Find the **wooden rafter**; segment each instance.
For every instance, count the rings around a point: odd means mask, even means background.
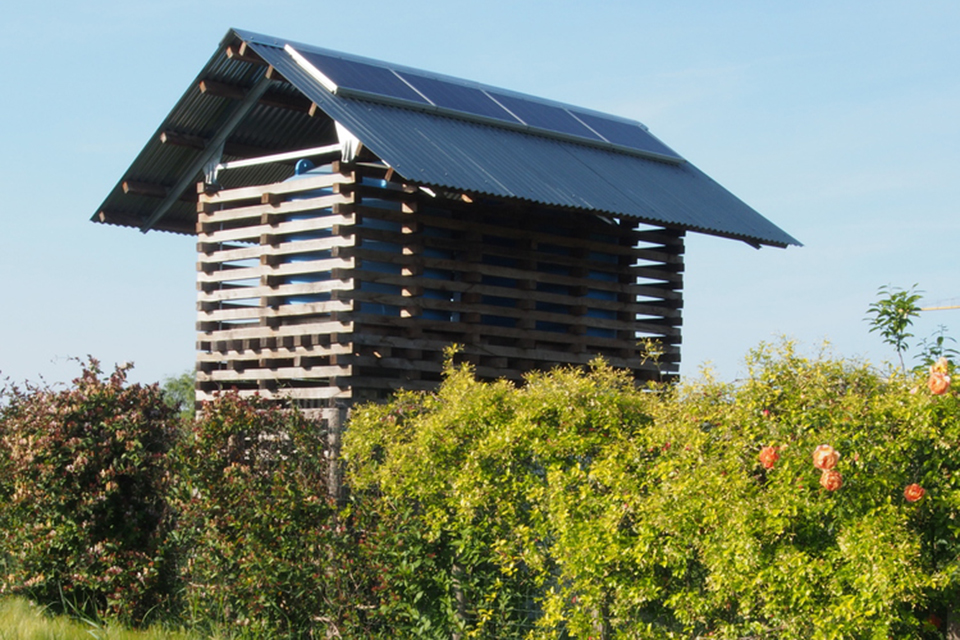
[[[301,113],[309,113],[313,103],[304,97],[273,91],[269,91],[260,99],[259,104],[266,106],[294,111]],[[237,100],[241,100],[246,96],[247,88],[237,85],[230,84],[208,79],[203,79],[198,84],[199,88],[202,93],[213,96]],[[285,81],[277,74],[271,74],[271,79],[277,81]]]
[[[161,143],[170,145],[187,147],[199,150],[203,150],[207,145],[210,139],[203,136],[166,130],[162,132],[159,137]],[[277,152],[276,150],[250,145],[236,143],[227,141],[224,146],[224,155],[246,158],[251,157],[257,157]]]
[[[249,91],[244,98],[235,108],[226,121],[222,124],[217,132],[207,143],[204,149],[181,175],[176,185],[172,187],[167,196],[148,219],[144,223],[140,229],[144,233],[153,227],[169,210],[172,205],[188,187],[194,183],[196,178],[210,162],[222,154],[224,143],[272,84],[273,80],[264,75]]]
[[[260,66],[267,66],[267,63],[258,55],[247,47],[245,42],[238,46],[233,45],[226,47],[226,54],[229,59],[240,62],[243,62]]]
[[[163,185],[142,181],[127,179],[120,184],[124,194],[160,198],[164,198],[168,195],[169,189]],[[195,197],[186,192],[181,195],[180,200],[191,203],[195,202]]]

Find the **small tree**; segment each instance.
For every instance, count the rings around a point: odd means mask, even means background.
[[[181,419],[187,420],[193,418],[195,413],[195,372],[191,369],[176,376],[169,376],[164,379],[161,387],[164,399],[167,404],[179,412]]]
[[[916,290],[917,285],[915,284],[906,290],[888,285],[881,286],[878,290],[879,300],[868,306],[867,319],[871,324],[870,332],[879,331],[884,341],[896,349],[901,366],[901,370],[905,372],[903,353],[908,349],[907,338],[912,338],[913,334],[908,332],[914,320],[919,314],[920,308],[917,304],[922,297],[922,292]]]

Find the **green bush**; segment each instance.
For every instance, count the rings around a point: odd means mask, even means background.
[[[178,538],[181,550],[181,569],[189,618],[196,624],[224,625],[249,637],[305,637],[322,635],[325,630],[339,634],[355,625],[360,610],[354,597],[363,572],[353,560],[354,541],[346,522],[339,517],[335,504],[328,499],[324,430],[297,412],[280,410],[265,400],[226,394],[207,404],[179,448],[175,504],[179,513]]]
[[[945,370],[928,389],[926,378],[884,377],[868,366],[823,355],[808,359],[786,344],[776,348],[762,346],[748,357],[749,378],[733,386],[705,377],[680,386],[636,389],[628,377],[597,361],[588,372],[564,369],[530,376],[524,388],[476,382],[469,368],[452,369],[437,394],[403,395],[387,406],[367,406],[356,411],[346,435],[349,480],[357,491],[381,495],[380,510],[403,515],[403,528],[386,540],[396,560],[384,563],[380,610],[417,612],[398,621],[399,636],[414,637],[417,619],[472,637],[511,637],[554,638],[562,630],[576,638],[835,638],[938,637],[957,600],[960,506],[960,404],[944,383]]]
[[[158,386],[126,385],[126,368],[120,367],[106,377],[92,358],[69,388],[58,392],[48,388],[7,389],[0,413],[0,555],[3,565],[0,593],[24,595],[56,609],[66,605],[89,615],[118,617],[127,622],[140,623],[151,609],[163,604],[171,588],[171,570],[164,541],[169,521],[164,499],[169,476],[167,453],[177,436],[174,412],[165,405]]]
[[[346,431],[352,504],[360,534],[359,556],[374,578],[370,593],[375,599],[370,628],[373,637],[462,638],[472,637],[517,638],[532,625],[534,585],[529,571],[503,571],[497,547],[504,540],[503,522],[482,514],[458,514],[449,503],[462,497],[452,483],[465,482],[474,470],[469,465],[474,434],[503,427],[504,400],[515,391],[509,383],[477,384],[467,375],[451,375],[439,394],[400,393],[389,405],[367,405],[355,413]],[[515,496],[508,496],[499,504],[508,509],[516,506]]]

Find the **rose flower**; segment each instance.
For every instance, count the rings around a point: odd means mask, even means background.
[[[780,457],[776,447],[771,446],[767,446],[762,448],[759,454],[759,460],[765,469],[772,469]]]
[[[944,394],[950,387],[951,378],[948,374],[938,371],[931,370],[930,376],[928,380],[928,387],[933,394],[938,395]]]
[[[931,373],[937,372],[940,373],[948,373],[949,367],[949,361],[944,357],[940,357],[937,362],[930,367]]]
[[[830,470],[834,468],[839,458],[839,454],[829,445],[824,444],[817,446],[813,453],[813,463],[816,468],[823,470]]]
[[[913,483],[906,486],[904,490],[904,496],[907,501],[912,503],[917,501],[924,497],[925,491],[921,486],[915,483]]]
[[[830,469],[824,471],[820,479],[820,485],[829,491],[835,491],[842,487],[842,477],[840,473],[834,470]]]

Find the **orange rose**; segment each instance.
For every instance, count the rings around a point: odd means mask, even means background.
[[[932,374],[934,372],[944,373],[948,373],[949,369],[949,361],[944,357],[940,357],[937,362],[932,365],[930,369]]]
[[[924,497],[926,491],[919,485],[914,483],[906,486],[904,492],[904,496],[907,501],[912,503],[917,501]]]
[[[777,447],[765,447],[759,451],[760,464],[762,464],[764,469],[773,469],[774,466],[780,458],[780,455],[777,451]]]
[[[780,457],[776,447],[770,446],[762,448],[759,454],[759,459],[763,467],[767,469],[772,469]]]
[[[839,458],[839,454],[829,445],[824,444],[817,446],[813,453],[813,463],[816,468],[823,470],[830,470],[834,468]]]
[[[944,394],[950,387],[951,378],[949,375],[938,370],[931,369],[931,373],[928,382],[928,387],[933,394],[938,395]]]
[[[840,473],[834,470],[824,470],[824,471],[820,479],[820,483],[827,491],[835,491],[842,487],[842,477]]]

